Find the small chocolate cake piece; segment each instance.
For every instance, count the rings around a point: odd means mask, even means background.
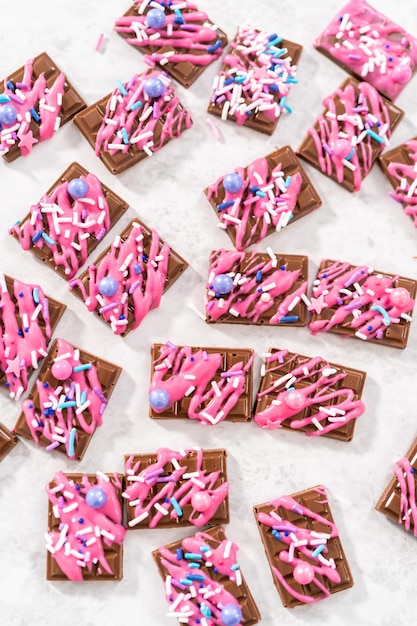
[[[404,112],[378,93],[376,89],[366,82],[359,82],[352,78],[347,78],[338,89],[323,100],[324,112],[318,116],[314,127],[310,128],[297,153],[317,169],[352,192],[360,190],[363,180],[369,173],[378,156],[382,153],[389,138],[403,117]]]
[[[354,266],[347,262],[324,259],[320,264],[308,310],[313,313],[309,327],[313,334],[320,332],[328,332],[369,341],[396,348],[406,348],[417,289],[417,281],[396,275],[379,272],[365,265]]]
[[[321,200],[291,147],[286,146],[256,160],[245,167],[237,167],[234,172],[222,176],[204,191],[220,222],[218,226],[227,232],[237,250],[241,251],[253,244],[258,243],[271,234],[279,231],[321,206]]]
[[[159,9],[145,0],[136,0],[122,17],[116,19],[114,30],[130,44],[149,56],[149,61],[154,63],[169,74],[187,89],[202,74],[208,65],[220,57],[227,42],[227,35],[217,25],[212,22],[204,11],[198,10],[195,4],[187,1],[178,3],[178,10],[174,3],[170,2]]]
[[[409,216],[416,228],[417,226],[417,137],[414,138],[383,154],[378,161],[386,177],[394,190],[389,195],[397,202],[402,204],[405,214]]]
[[[107,474],[97,471],[96,474],[66,473],[59,471],[46,489],[48,494],[48,531],[46,535],[47,563],[46,580],[51,581],[120,581],[123,577],[123,539],[127,530],[122,526],[122,500],[121,496],[123,475],[117,473]]]
[[[222,616],[222,623],[238,624],[242,626],[251,626],[261,621],[261,616],[236,560],[237,545],[227,539],[221,525],[202,532],[198,532],[193,536],[177,541],[155,550],[152,554],[164,583],[166,598],[169,605],[168,616],[177,617],[181,622],[187,617],[192,617],[203,625],[212,613],[205,600],[210,600],[210,605],[217,609],[216,615]],[[198,563],[199,567],[194,569],[191,563]]]
[[[75,295],[85,302],[89,310],[109,325],[115,334],[125,336],[133,329],[137,328],[148,312],[160,305],[161,298],[188,266],[187,262],[161,239],[155,229],[148,228],[143,222],[136,218],[116,237],[111,245],[76,279],[69,283],[69,287]]]
[[[209,263],[208,279],[205,296],[206,322],[212,323],[263,324],[285,326],[305,326],[307,322],[307,311],[304,301],[307,288],[308,270],[308,257],[300,255],[276,254],[268,247],[266,253],[254,252],[238,252],[221,249],[212,252]]]
[[[151,382],[149,394],[150,416],[154,419],[187,419],[198,420],[201,424],[214,425],[224,420],[238,422],[251,420],[252,414],[252,384],[253,376],[252,369],[254,354],[252,349],[177,346],[168,341],[166,344],[153,344],[151,351]]]
[[[297,82],[296,75],[297,66],[302,50],[302,46],[282,38],[274,32],[261,31],[250,24],[241,25],[223,60],[223,67],[213,83],[213,91],[208,110],[211,114],[272,136],[283,111],[291,114],[292,110],[287,103],[287,98],[292,85]]]
[[[310,436],[325,436],[347,442],[353,438],[356,420],[366,409],[361,399],[366,376],[366,372],[330,362],[319,356],[310,357],[284,350],[270,348],[261,371],[261,382],[254,411],[254,421],[263,428],[272,430],[278,428],[301,431]]]
[[[38,203],[31,206],[30,211],[21,222],[16,223],[9,231],[20,243],[22,249],[29,250],[66,280],[72,279],[101,240],[127,210],[128,204],[104,184],[94,175],[74,161],[54,183]]]
[[[285,495],[274,500],[254,507],[255,517],[273,577],[274,583],[280,595],[284,607],[289,608],[322,600],[337,592],[350,588],[354,584],[352,576],[332,514],[324,485],[320,485],[288,496]]]
[[[0,120],[2,128],[2,134],[0,140],[0,153],[8,163],[23,155],[28,155],[35,144],[49,138],[64,124],[69,121],[86,106],[85,102],[54,62],[44,51],[34,58],[27,61],[25,65],[8,76],[4,80],[4,91],[0,96]],[[35,101],[34,107],[28,103]]]
[[[38,377],[27,398],[22,404],[22,410],[15,427],[15,432],[49,451],[56,449],[71,459],[81,460],[97,428],[102,425],[102,417],[121,372],[121,368],[103,359],[73,346],[63,339],[57,339],[53,344],[40,370]]]
[[[376,510],[382,513],[394,522],[402,526],[406,531],[413,532],[414,536],[417,536],[417,507],[416,503],[417,471],[417,439],[415,439],[404,457],[395,462],[394,470],[394,475],[388,484],[375,506]]]
[[[229,510],[227,472],[227,453],[225,449],[205,450],[198,447],[174,451],[168,448],[159,448],[155,454],[137,454],[125,456],[125,490],[122,495],[126,502],[128,528],[174,528],[178,527],[215,525],[229,522]]]
[[[0,463],[4,459],[7,454],[11,451],[18,442],[18,438],[2,423],[0,421]]]

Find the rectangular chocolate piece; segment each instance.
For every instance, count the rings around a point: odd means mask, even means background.
[[[147,24],[146,16],[156,8],[149,3],[139,0],[130,7],[124,15],[116,20],[114,30],[130,44],[143,53],[149,55],[159,68],[165,71],[186,88],[190,87],[203,72],[210,63],[220,57],[227,43],[227,35],[209,19],[207,14],[198,10],[194,3],[184,2],[180,12],[175,13],[174,8],[169,5],[164,6],[164,24],[155,28]],[[205,37],[200,39],[204,31]],[[191,19],[187,20],[189,14]]]
[[[32,205],[31,210],[20,223],[14,225],[9,231],[16,240],[32,241],[24,244],[34,255],[66,280],[70,280],[84,263],[80,235],[90,234],[85,241],[85,259],[93,252],[101,240],[126,211],[129,205],[94,175],[74,161],[53,184],[37,205]],[[67,190],[67,185],[71,180],[81,178],[92,177],[90,184],[94,182],[93,198],[88,193],[79,200],[73,198]],[[69,218],[78,226],[82,224],[75,237],[65,237],[69,225],[64,222],[59,225],[60,219],[64,220]],[[53,203],[60,207],[56,218],[51,219],[50,206],[42,207],[44,203],[49,204]],[[97,199],[94,203],[95,219],[92,218],[92,202],[84,202],[85,198],[92,200],[101,187],[101,193],[97,193]],[[33,226],[30,221],[34,213],[42,216],[42,221],[37,220]],[[54,257],[54,249],[60,259],[58,266]],[[83,226],[93,221],[92,230]],[[109,229],[103,226],[108,215]],[[52,248],[48,238],[54,241]],[[107,207],[103,209],[105,200]],[[55,227],[58,220],[58,229]],[[85,216],[81,217],[84,210]]]
[[[243,167],[235,168],[243,183],[240,190],[231,192],[224,188],[224,175],[211,186],[205,189],[205,193],[220,222],[219,227],[226,230],[236,249],[240,251],[263,240],[267,236],[279,231],[321,206],[322,202],[297,157],[290,146],[285,146]],[[262,190],[272,185],[273,189]],[[236,200],[240,202],[236,208]]]
[[[53,426],[59,428],[59,436],[65,440],[55,439],[58,444],[54,449],[70,458],[75,458],[78,462],[82,459],[99,423],[121,373],[122,369],[114,364],[73,346],[64,340],[58,338],[52,345],[47,357],[43,363],[38,376],[27,398],[22,405],[22,409],[14,429],[17,434],[29,440],[34,440],[25,415],[26,410],[29,422],[33,419],[38,422],[38,427],[33,427],[38,439],[37,444],[43,448],[47,448],[54,442],[53,435]],[[74,367],[91,366],[96,370],[90,379],[90,368],[84,370],[85,377],[79,373],[75,380],[73,376],[73,369],[67,377],[57,379],[52,372],[57,356],[59,359],[66,354],[70,355],[79,350],[79,359],[75,359],[73,363]],[[76,383],[80,386],[80,398],[75,398],[73,391],[71,397],[74,405],[67,407],[57,411],[60,404],[63,391],[59,394],[55,394],[55,390],[63,385],[70,390]],[[43,402],[48,399],[50,395],[56,396],[57,406],[53,408],[52,413],[45,425]],[[76,412],[86,401],[91,404],[82,413],[82,423]],[[43,388],[46,383],[48,391],[41,400],[39,387]],[[73,436],[73,456],[68,451],[71,446],[68,440]],[[85,421],[88,425],[87,430],[81,426]],[[84,391],[86,395],[83,403],[81,399]],[[46,425],[48,437],[43,433]],[[67,359],[63,359],[66,364],[71,362]],[[39,426],[39,419],[43,425]],[[96,379],[101,387],[96,384]],[[91,429],[94,423],[95,427]]]
[[[18,443],[18,439],[4,424],[0,422],[0,463],[14,447]]]
[[[68,122],[78,113],[87,106],[86,104],[65,75],[64,89],[64,93],[60,110],[60,126]],[[32,74],[32,84],[44,73],[46,84],[46,89],[51,89],[61,73],[61,71],[47,53],[43,52],[33,59]],[[36,92],[37,96],[34,107],[35,115],[28,114],[30,118],[29,129],[33,134],[33,138],[40,142],[40,128],[39,107],[40,97],[45,97],[46,94]],[[17,87],[16,83],[20,83],[23,79],[25,71],[25,67],[23,66],[8,76],[6,81],[11,81],[13,86],[12,92]],[[8,162],[12,162],[21,155],[21,150],[15,142],[2,157]],[[17,107],[17,112],[20,112],[19,104],[15,101],[11,100],[10,104]],[[25,87],[21,87],[21,94],[25,95]],[[32,145],[27,150],[31,151]]]
[[[270,502],[254,506],[253,510],[267,558],[272,572],[273,580],[285,608],[291,608],[324,599],[330,595],[352,587],[354,583],[350,568],[341,543],[324,487],[320,485]],[[295,566],[305,564],[303,569],[309,569],[301,574],[306,580],[300,580],[298,573],[294,574]],[[296,546],[298,532],[302,533],[302,539],[307,541],[307,545]],[[326,573],[326,567],[332,569],[332,579],[337,575],[338,581],[332,580]],[[274,524],[275,528],[264,522],[267,520]],[[292,560],[287,560],[292,554]]]
[[[287,97],[292,84],[297,82],[296,75],[297,64],[302,53],[302,46],[278,36],[273,32],[260,31],[251,25],[247,24],[239,26],[238,31],[225,56],[222,68],[214,82],[212,96],[208,109],[209,113],[269,135],[273,134],[283,110],[291,114],[291,109],[287,103]],[[266,87],[265,82],[266,74],[271,82]]]
[[[80,299],[84,301],[83,291],[92,300],[92,291],[98,294],[98,286],[94,282],[95,277],[100,273],[104,277],[110,276],[119,282],[118,291],[122,280],[124,280],[123,293],[127,294],[125,304],[103,311],[103,306],[111,306],[118,293],[112,294],[109,305],[101,305],[98,298],[89,309],[98,317],[111,326],[115,334],[127,335],[131,329],[136,328],[148,311],[159,306],[160,302],[160,296],[170,288],[188,266],[187,262],[161,239],[155,229],[150,228],[135,217],[115,239],[76,280],[69,283],[70,289]],[[134,295],[134,291],[139,288],[147,297],[140,300]],[[148,289],[148,272],[152,272],[152,289]],[[124,264],[131,253],[133,256],[125,268]],[[118,315],[119,319],[114,322],[109,318]],[[133,238],[134,234],[138,233],[139,241]],[[148,263],[152,266],[152,270],[147,270]],[[123,321],[119,316],[123,309]],[[168,254],[168,260],[164,257],[164,253]],[[158,272],[162,273],[163,277],[158,277]]]
[[[292,431],[300,431],[309,436],[323,436],[347,442],[352,440],[357,417],[363,413],[365,405],[360,401],[366,377],[366,372],[330,362],[320,357],[310,357],[284,350],[270,348],[266,360],[254,411],[254,420],[261,427],[270,429],[281,428]],[[295,392],[299,392],[294,396],[288,396]]]
[[[123,543],[112,542],[103,535],[97,539],[102,542],[103,550],[103,555],[112,572],[107,572],[99,562],[93,564],[90,572],[86,566],[82,568],[82,581],[120,581],[123,577]],[[46,581],[68,581],[69,579],[60,567],[50,551],[47,551],[46,572]],[[60,520],[54,514],[54,508],[50,500],[48,502],[48,532],[60,532]],[[95,474],[70,473],[65,473],[66,477],[77,485],[82,486],[82,480],[85,475],[90,483],[94,487],[97,483],[97,479]],[[121,489],[117,487],[115,476],[117,476],[117,483],[122,484],[123,474],[106,474],[114,488],[119,505],[122,506]],[[52,480],[48,487],[54,488],[56,482]],[[88,552],[89,546],[80,548],[85,552]],[[77,523],[77,517],[75,512],[74,523]],[[79,529],[83,529],[82,523],[78,524]]]
[[[200,546],[205,548],[202,552],[203,560],[199,559],[200,567],[196,570],[190,568],[190,574],[196,571],[209,581],[211,588],[223,588],[236,599],[241,609],[242,616],[239,622],[240,626],[251,626],[261,621],[261,616],[246,582],[239,568],[229,573],[235,580],[231,580],[227,574],[222,574],[213,570],[221,556],[217,551],[216,561],[210,566],[206,565],[204,557],[206,546],[210,548],[212,554],[223,545],[231,552],[236,545],[227,540],[224,530],[220,525],[202,532],[195,534]],[[161,550],[167,550],[171,552],[174,558],[178,549],[184,554],[187,550],[184,545],[195,537],[189,537],[184,540],[179,540],[169,544],[157,550],[152,553],[161,577],[165,581],[169,574],[169,570],[163,561]],[[196,598],[191,597],[186,604],[192,606],[196,617],[198,613],[199,603],[204,604],[205,587],[200,591],[198,580],[195,585],[196,591]],[[172,597],[177,597],[182,588],[177,591],[171,580]],[[175,616],[180,617],[182,603],[177,601]],[[211,602],[215,601],[216,593],[211,598]],[[184,605],[184,613],[188,610]],[[205,613],[201,612],[202,618]],[[188,566],[189,561],[184,565]]]
[[[383,154],[378,160],[384,174],[395,191],[389,193],[397,203],[401,203],[405,213],[413,221],[414,227],[417,227],[417,137],[414,138]]]
[[[404,115],[403,111],[378,93],[372,86],[365,82],[359,82],[352,78],[347,78],[336,91],[324,100],[326,107],[323,114],[319,115],[313,128],[310,128],[297,153],[314,167],[351,192],[360,190],[363,179],[367,176],[376,160],[385,148],[385,135],[388,140]],[[350,115],[353,107],[355,116]]]
[[[167,350],[168,344],[153,344],[151,350],[151,388],[163,389],[175,386],[175,382],[184,387],[184,392],[181,398],[166,408],[157,411],[150,405],[149,416],[154,419],[192,419],[204,424],[216,424],[223,420],[235,422],[249,421],[252,417],[252,393],[253,377],[252,366],[254,353],[252,349],[228,348],[175,346],[168,351],[167,357],[162,358],[162,352]],[[221,355],[220,366],[215,371],[206,386],[195,379],[185,379],[184,376],[193,376],[192,371],[196,372],[197,378],[205,364],[206,355]],[[231,394],[237,387],[239,380],[239,397],[232,403]],[[204,409],[216,404],[215,417],[208,413]],[[167,359],[169,364],[175,365],[175,375],[172,370],[166,370]],[[228,371],[231,375],[228,382],[225,375]],[[222,410],[227,403],[227,414]],[[165,366],[165,370],[161,370],[159,366]],[[190,363],[193,358],[193,367]],[[163,371],[162,378],[159,373]],[[201,401],[196,400],[201,396]]]
[[[348,337],[353,337],[391,347],[404,349],[407,344],[417,290],[417,281],[412,279],[374,270],[364,265],[357,266],[350,263],[325,259],[320,263],[309,309],[312,313],[312,318],[308,326],[314,335],[318,332],[328,332]]]
[[[271,249],[267,248],[268,253],[256,252],[237,252],[220,249],[212,252],[209,263],[208,279],[205,296],[206,319],[207,323],[222,323],[294,326],[305,326],[307,322],[307,309],[302,299],[306,295],[308,273],[308,256],[273,253]]]
[[[396,461],[393,476],[377,502],[375,506],[376,510],[382,513],[394,522],[402,526],[406,531],[413,532],[414,536],[417,536],[417,512],[415,496],[417,488],[417,439],[415,439],[404,457]]]
[[[128,527],[133,529],[148,528],[171,528],[222,524],[229,522],[229,508],[227,474],[227,453],[225,449],[208,450],[192,449],[168,452],[165,447],[154,454],[143,454],[125,455],[125,489],[123,496],[126,502],[127,520]],[[210,501],[205,511],[199,513],[193,504],[193,496],[200,500],[204,499],[204,506]],[[149,485],[148,492],[144,496],[144,484]],[[145,483],[136,481],[137,477],[143,477]],[[147,470],[150,466],[154,466],[149,473]],[[135,472],[135,464],[139,464]]]

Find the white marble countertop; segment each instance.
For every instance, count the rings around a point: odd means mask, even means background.
[[[194,117],[194,127],[157,154],[115,178],[105,168],[73,124],[65,125],[53,139],[35,148],[32,155],[9,164],[0,163],[0,270],[28,281],[39,281],[49,293],[69,306],[55,334],[121,365],[125,368],[103,419],[82,462],[78,465],[58,455],[50,455],[23,440],[0,465],[0,621],[2,626],[41,625],[162,625],[168,622],[162,584],[150,554],[158,546],[191,533],[186,530],[129,532],[124,545],[124,577],[120,583],[52,583],[45,581],[46,484],[58,469],[70,471],[122,471],[125,452],[153,452],[158,446],[228,447],[231,517],[226,533],[240,545],[239,561],[262,614],[264,626],[308,624],[334,626],[407,624],[415,620],[415,583],[413,573],[417,565],[417,540],[374,510],[375,503],[392,474],[393,461],[404,454],[417,433],[415,367],[417,356],[417,322],[412,323],[408,347],[403,351],[326,334],[314,338],[306,328],[269,328],[205,324],[188,305],[201,309],[208,254],[212,248],[230,246],[201,190],[223,173],[285,144],[298,148],[304,133],[322,107],[321,100],[344,80],[345,73],[312,48],[312,41],[343,3],[336,1],[199,0],[199,5],[232,37],[239,22],[248,20],[305,46],[299,66],[299,83],[288,98],[295,113],[281,120],[272,138],[212,118],[222,132],[217,142],[205,121],[211,83],[220,63],[213,64],[188,91],[179,87],[179,95]],[[148,418],[147,393],[151,342],[169,340],[178,344],[251,347],[257,352],[255,384],[259,382],[260,355],[273,345],[343,363],[369,372],[363,396],[367,412],[358,420],[354,440],[349,444],[283,431],[265,432],[252,423],[225,423],[206,429],[195,423],[154,421]],[[124,340],[114,335],[68,292],[65,282],[19,247],[7,232],[73,160],[78,160],[130,203],[130,210],[97,250],[101,251],[135,214],[158,230],[191,266],[166,295],[163,304]],[[47,50],[89,104],[114,88],[116,79],[125,80],[145,67],[142,56],[111,30],[115,18],[127,10],[130,0],[12,1],[1,6],[0,77],[21,66],[27,58]],[[305,166],[323,200],[322,208],[259,245],[262,251],[270,244],[276,252],[308,254],[311,277],[324,256],[365,263],[387,272],[417,278],[417,234],[411,222],[388,196],[389,185],[378,168],[374,169],[357,195],[352,195],[310,167]],[[275,589],[252,514],[252,505],[318,484],[325,483],[356,586],[312,606],[284,609]],[[396,101],[407,113],[391,140],[394,147],[417,134],[417,76]],[[377,7],[417,35],[417,14],[413,0],[374,0]],[[0,396],[0,419],[12,428],[20,409],[2,392]],[[93,50],[100,32],[107,36],[101,52]]]

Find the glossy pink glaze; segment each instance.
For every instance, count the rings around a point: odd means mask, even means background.
[[[412,217],[415,226],[417,229],[417,140],[413,139],[404,144],[408,150],[408,155],[412,162],[411,164],[407,164],[395,162],[389,163],[387,170],[394,179],[398,181],[398,185],[394,191],[389,194],[398,202],[403,204],[405,214]]]
[[[416,487],[414,475],[414,470],[409,459],[405,457],[396,461],[396,467],[394,468],[394,472],[397,478],[400,489],[400,507],[399,524],[403,524],[405,529],[409,531],[413,529],[414,536],[417,536],[417,515],[416,492]]]

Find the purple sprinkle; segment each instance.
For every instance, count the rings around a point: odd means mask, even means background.
[[[207,304],[206,309],[209,311],[213,308],[215,303],[214,301],[211,301]]]
[[[223,372],[220,375],[222,378],[231,377],[244,374],[243,370],[233,370],[235,371],[230,370],[229,371]]]
[[[19,104],[24,104],[24,101],[20,98],[12,93],[11,93],[7,95],[9,96],[9,98],[13,101]]]
[[[163,468],[159,468],[155,470],[154,470],[151,472],[147,473],[146,478],[146,480],[156,477],[163,473]]]
[[[99,388],[94,388],[93,390],[96,395],[101,399],[103,403],[107,403],[107,399],[106,398],[102,392]]]
[[[173,579],[172,581],[171,579],[171,585],[180,589],[184,589],[189,588],[185,585],[184,585]]]
[[[360,272],[359,271],[355,271],[348,280],[344,283],[344,287],[346,288],[353,284],[359,278],[360,274]]]
[[[69,287],[72,288],[77,285],[78,281],[79,280],[73,280],[75,281],[70,281],[69,283]]]
[[[58,501],[58,508],[62,508],[61,509],[65,506],[65,501],[63,496],[59,496]],[[59,442],[55,442],[53,443],[57,443]],[[46,449],[48,449],[47,447]]]
[[[104,237],[107,231],[106,228],[103,227],[98,233],[96,237],[96,240],[99,241]]]
[[[45,448],[47,450],[45,451],[50,451],[58,447],[61,444],[57,441],[54,441]],[[64,499],[62,497],[62,496],[60,498]],[[61,506],[60,508],[62,508]]]
[[[331,156],[332,154],[333,156],[333,151],[327,143],[323,142],[322,146],[323,146],[324,151]]]
[[[87,217],[88,213],[84,208],[81,213],[81,217],[84,221]]]
[[[362,301],[363,300],[359,299],[343,307],[344,309],[344,310],[348,311],[356,309],[361,307],[362,305]]]
[[[107,405],[106,403],[102,403],[100,407],[100,411],[99,409],[100,415],[104,415],[103,414],[105,410]]]
[[[182,24],[181,26],[180,24],[180,29],[187,31],[191,31],[190,32],[198,30],[199,27],[191,24]]]
[[[157,119],[159,116],[159,105],[157,101],[155,101],[153,105],[153,110],[152,114],[154,119]]]
[[[109,304],[104,306],[99,309],[99,313],[101,314],[114,309],[119,306],[120,302],[113,302]]]
[[[354,54],[349,54],[348,57],[349,59],[357,61],[360,61],[361,59],[360,55]]]
[[[203,360],[207,361],[208,359],[208,355],[206,351],[203,351],[202,354]]]
[[[17,88],[22,89],[28,89],[29,87],[26,83],[18,82],[15,83],[15,84]]]
[[[48,299],[46,298],[44,298],[43,305],[43,316],[45,320],[45,321],[49,321],[49,308]]]
[[[352,111],[356,113],[365,112],[369,111],[368,107],[364,106],[360,106],[352,108]]]
[[[343,303],[343,299],[339,297],[336,300],[336,301],[338,305],[342,305]]]
[[[294,506],[293,504],[292,510],[296,513],[302,515],[303,513],[303,511],[301,507],[296,504]]]
[[[381,339],[383,337],[384,333],[384,331],[380,329],[380,330],[377,331],[376,336],[377,339]]]
[[[161,477],[156,480],[157,483],[174,482],[176,481],[176,478],[173,476],[163,476],[165,477]]]
[[[131,286],[129,290],[129,294],[132,294],[139,285],[140,287],[141,282],[140,280],[136,280]]]
[[[177,348],[175,347],[177,346],[170,341],[167,341],[166,344],[169,348],[173,349]]]
[[[362,104],[364,100],[364,96],[363,93],[360,93],[358,99],[358,103],[361,104]]]
[[[278,362],[281,364],[285,363],[284,362],[284,358],[282,354],[278,354]]]
[[[224,94],[222,95],[217,99],[217,103],[219,104],[223,103],[226,99],[226,97]]]

